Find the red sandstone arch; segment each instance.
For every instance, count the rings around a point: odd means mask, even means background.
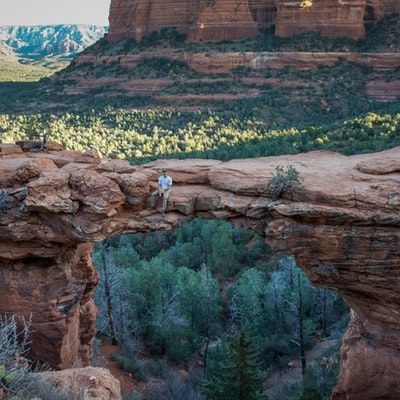
[[[121,160],[101,160],[93,150],[85,153],[63,151],[50,142],[45,152],[28,152],[29,145],[0,145],[0,313],[15,313],[32,318],[32,356],[61,369],[90,363],[92,340],[94,336],[96,309],[92,299],[98,278],[91,262],[92,243],[123,232],[141,232],[172,229],[182,221],[195,216],[225,219],[261,232],[274,249],[293,254],[314,283],[337,290],[352,308],[351,322],[343,342],[340,380],[332,398],[357,400],[400,399],[400,382],[397,371],[400,360],[400,147],[381,153],[348,157],[330,152],[315,152],[298,155],[223,162],[212,160],[159,161],[139,167],[134,167]],[[304,180],[303,188],[286,198],[274,200],[269,197],[267,187],[276,165],[290,165],[296,166]],[[162,167],[166,167],[176,182],[170,201],[170,209],[166,217],[147,211],[147,202],[154,180]]]

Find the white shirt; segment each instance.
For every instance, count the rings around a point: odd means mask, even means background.
[[[172,185],[172,178],[169,176],[164,177],[163,175],[161,176],[160,176],[158,180],[159,186],[163,189],[169,189]]]

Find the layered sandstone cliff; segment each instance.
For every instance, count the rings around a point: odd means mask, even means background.
[[[189,28],[188,35],[188,40],[192,42],[209,41],[217,41],[221,38],[228,38],[232,40],[242,39],[244,37],[254,37],[258,35],[258,26],[252,16],[247,0],[216,0],[214,5],[205,7],[200,13],[196,22]]]
[[[64,151],[50,142],[45,152],[30,152],[30,144],[0,145],[0,313],[14,313],[32,318],[32,357],[47,362],[60,369],[90,363],[92,339],[95,333],[96,310],[92,295],[98,279],[91,260],[92,243],[125,232],[145,232],[175,228],[183,221],[195,217],[225,219],[263,234],[275,250],[295,255],[298,263],[315,283],[338,291],[352,309],[351,323],[344,340],[339,383],[334,393],[334,400],[400,399],[400,387],[397,370],[400,359],[399,281],[400,271],[400,148],[380,153],[348,157],[332,152],[315,152],[297,155],[224,162],[209,160],[159,161],[136,168],[120,160],[101,160],[94,150],[84,153]],[[149,196],[160,171],[165,166],[176,181],[166,217],[148,210]],[[277,165],[290,165],[298,169],[304,180],[303,187],[274,200],[268,185]]]
[[[345,61],[376,70],[397,70],[400,66],[400,53],[372,53],[316,52],[220,52],[216,51],[200,52],[184,52],[171,49],[163,49],[156,53],[150,52],[143,52],[139,54],[107,56],[87,55],[79,55],[75,60],[76,66],[89,64],[95,67],[103,65],[107,68],[116,64],[129,70],[134,68],[141,62],[154,56],[163,57],[172,61],[181,61],[187,63],[191,70],[205,74],[228,73],[239,67],[243,67],[255,70],[270,68],[275,69],[282,69],[290,67],[302,70],[310,70],[325,66],[333,67],[341,61]],[[89,80],[85,75],[85,81]]]
[[[128,38],[134,38],[139,41],[146,35],[164,28],[176,28],[178,32],[189,34],[189,40],[194,42],[201,41],[210,41],[233,40],[255,36],[260,28],[272,25],[276,25],[276,33],[281,36],[290,36],[309,31],[319,32],[321,35],[333,37],[350,37],[356,39],[364,38],[366,32],[363,24],[380,20],[386,15],[400,11],[400,2],[396,0],[350,0],[346,1],[332,0],[112,0],[110,11],[110,31],[108,37],[110,41],[116,41]]]
[[[323,36],[334,37],[350,37],[356,39],[360,39],[365,37],[364,19],[366,7],[366,0],[339,1],[335,0],[306,0],[300,1],[282,0],[278,2],[277,14],[276,33],[280,36],[291,36],[300,34],[307,31],[314,31],[319,33]]]

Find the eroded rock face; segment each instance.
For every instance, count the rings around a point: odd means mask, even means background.
[[[206,7],[201,11],[197,20],[189,29],[188,34],[188,38],[189,42],[216,41],[223,39],[237,40],[247,37],[254,37],[258,35],[258,26],[253,17],[247,0],[216,0],[214,4]]]
[[[110,29],[108,37],[110,41],[117,41],[122,39],[133,38],[139,41],[151,32],[173,27],[182,33],[189,34],[189,40],[194,42],[201,41],[216,41],[241,39],[254,36],[258,33],[258,29],[276,24],[276,33],[281,36],[290,36],[309,31],[315,31],[324,36],[337,37],[350,37],[356,39],[363,38],[366,34],[364,23],[379,21],[386,15],[400,11],[400,2],[396,0],[352,0],[348,1],[328,0],[112,0],[110,11]]]
[[[276,34],[280,36],[291,36],[300,34],[309,31],[319,32],[322,36],[335,37],[348,37],[356,39],[360,39],[365,37],[366,33],[364,25],[364,19],[366,8],[366,0],[339,1],[333,0],[303,0],[299,1],[287,0],[278,1]]]
[[[398,315],[400,302],[400,147],[382,153],[349,157],[331,152],[314,152],[297,155],[222,162],[213,160],[166,160],[135,167],[119,160],[101,160],[93,151],[84,154],[53,149],[42,153],[23,151],[21,147],[0,145],[0,168],[6,178],[1,181],[0,248],[0,313],[16,313],[32,319],[32,357],[47,362],[59,369],[90,364],[91,345],[95,332],[96,309],[93,303],[93,294],[98,278],[91,261],[92,243],[125,232],[145,232],[174,229],[183,221],[196,217],[225,219],[263,234],[275,250],[295,255],[297,261],[313,282],[340,292],[352,310],[352,320],[343,343],[340,380],[333,396],[335,400],[358,400],[399,399],[400,385],[396,368],[400,360],[400,321]],[[277,199],[272,198],[269,184],[276,166],[293,165],[303,177],[302,187]],[[148,210],[150,193],[156,186],[156,179],[162,168],[166,168],[175,181],[166,217]],[[34,173],[20,174],[21,165],[35,165]]]

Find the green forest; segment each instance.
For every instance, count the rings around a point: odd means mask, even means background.
[[[130,111],[118,110],[94,111],[87,113],[66,113],[61,115],[43,114],[26,115],[18,114],[0,114],[0,137],[2,142],[14,142],[27,139],[40,139],[45,131],[53,139],[61,143],[68,149],[82,151],[89,148],[96,148],[103,157],[111,157],[129,160],[133,163],[141,163],[158,158],[212,158],[224,160],[297,153],[314,150],[331,150],[349,154],[378,151],[400,145],[400,102],[384,106],[382,110],[328,124],[314,125],[302,128],[296,127],[285,128],[271,127],[271,122],[256,118],[225,115],[210,111],[193,113],[173,110],[159,111]]]
[[[334,292],[314,287],[292,258],[274,256],[262,238],[253,233],[220,221],[194,220],[173,232],[127,235],[105,241],[97,246],[94,253],[94,261],[102,280],[96,295],[96,302],[99,307],[98,331],[118,344],[119,351],[113,358],[122,368],[132,373],[137,380],[146,382],[145,393],[132,394],[133,398],[176,400],[180,399],[231,400],[268,399],[265,384],[274,372],[288,366],[292,359],[304,362],[304,384],[272,385],[273,399],[284,398],[296,400],[327,400],[338,374],[338,346],[331,346],[324,355],[325,365],[314,358],[307,367],[307,352],[318,342],[328,339],[339,339],[348,323],[347,309],[343,301]],[[243,384],[238,383],[238,375],[244,375]],[[187,370],[189,375],[179,373],[180,368]],[[177,387],[182,395],[176,394]]]

